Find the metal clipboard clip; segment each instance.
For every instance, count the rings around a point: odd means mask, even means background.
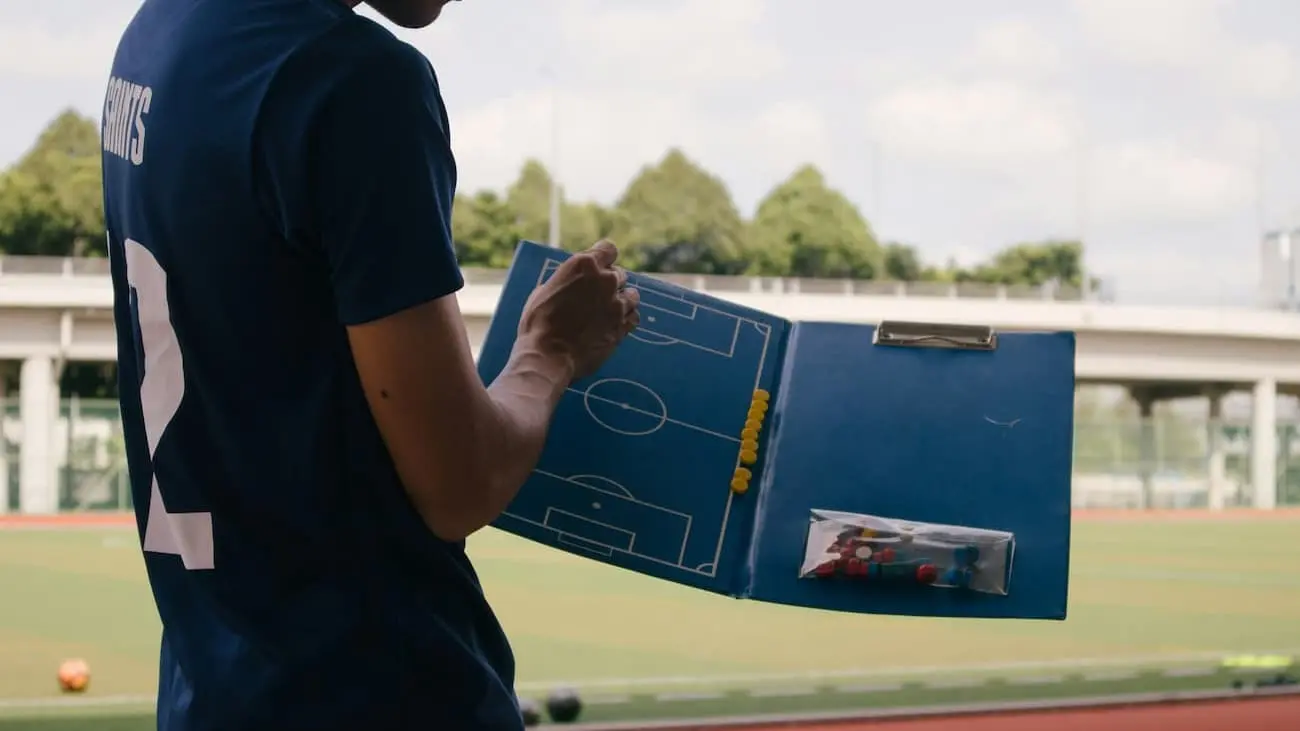
[[[873,338],[873,345],[904,347],[930,347],[956,349],[991,351],[997,349],[997,332],[989,326],[893,321],[882,321],[876,329]]]

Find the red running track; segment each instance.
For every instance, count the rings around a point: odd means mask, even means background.
[[[1241,699],[1046,711],[1026,711],[898,720],[864,720],[790,724],[785,726],[786,731],[1162,731],[1296,731],[1300,728],[1300,695],[1271,698]],[[773,731],[772,725],[749,728]],[[741,726],[728,731],[743,731]]]

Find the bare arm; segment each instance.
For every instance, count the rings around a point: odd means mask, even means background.
[[[324,261],[339,322],[346,328],[358,374],[374,419],[410,499],[434,534],[448,541],[460,540],[494,520],[515,496],[539,458],[551,418],[564,389],[579,371],[607,355],[627,327],[635,326],[635,296],[618,294],[623,277],[610,268],[618,253],[606,244],[561,266],[526,309],[510,364],[489,388],[484,386],[475,367],[455,294],[463,284],[450,225],[456,177],[436,82],[427,60],[408,46],[392,43],[344,64],[325,50],[297,59],[305,78],[320,88],[278,95],[264,109],[261,129],[267,140],[257,148],[266,213],[295,242],[300,240]]]
[[[494,520],[514,497],[539,459],[554,410],[573,375],[573,366],[563,358],[546,354],[527,339],[520,339],[504,371],[485,389],[475,369],[457,300],[450,295],[372,322],[348,328],[357,368],[373,414],[401,478],[417,510],[434,533],[445,541],[459,541]]]

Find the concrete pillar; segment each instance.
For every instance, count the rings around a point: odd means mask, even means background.
[[[1141,388],[1132,388],[1130,393],[1138,405],[1140,418],[1139,433],[1139,462],[1138,471],[1140,482],[1139,508],[1148,509],[1153,507],[1154,475],[1156,464],[1156,436],[1153,415],[1155,398],[1148,390]]]
[[[1251,435],[1251,471],[1253,494],[1253,506],[1258,509],[1271,510],[1276,507],[1277,495],[1277,478],[1276,473],[1277,459],[1276,409],[1277,387],[1275,378],[1264,378],[1255,383],[1253,394],[1253,413]]]
[[[48,356],[33,356],[22,362],[20,373],[20,418],[22,425],[22,435],[19,470],[20,512],[27,514],[53,514],[58,510],[58,494],[53,444],[54,428],[59,398],[53,359]]]
[[[1227,486],[1226,471],[1226,451],[1222,420],[1222,409],[1223,391],[1213,390],[1207,394],[1209,403],[1207,428],[1208,476],[1208,507],[1212,510],[1222,510],[1225,506]]]
[[[5,430],[7,407],[7,394],[6,389],[7,363],[0,361],[0,515],[7,513],[9,509],[9,488],[10,480],[9,476],[8,443]]]

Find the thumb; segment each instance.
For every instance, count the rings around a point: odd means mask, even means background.
[[[615,245],[609,240],[601,240],[592,247],[589,252],[599,265],[605,268],[611,267],[618,258],[618,251]]]

